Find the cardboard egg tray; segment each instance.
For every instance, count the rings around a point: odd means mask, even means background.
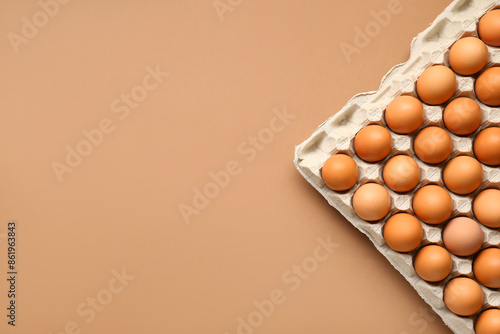
[[[456,136],[445,128],[442,118],[444,106],[431,106],[424,103],[425,119],[420,129],[433,125],[442,127],[449,133],[453,141],[453,152],[447,160],[438,165],[429,165],[418,159],[413,150],[413,139],[416,134],[400,135],[390,131],[393,141],[392,152],[379,163],[366,163],[355,154],[353,142],[355,134],[366,125],[377,124],[385,126],[384,111],[388,104],[398,95],[411,95],[416,97],[416,80],[427,67],[438,64],[448,65],[448,52],[453,43],[462,37],[477,36],[477,22],[487,12],[500,6],[500,1],[468,0],[456,0],[443,11],[430,26],[412,41],[410,57],[408,61],[393,68],[385,75],[378,90],[356,95],[338,112],[326,121],[305,141],[296,147],[294,163],[301,174],[326,198],[329,203],[346,217],[355,227],[368,236],[375,246],[408,281],[420,295],[455,333],[474,333],[474,321],[481,311],[489,307],[500,307],[500,293],[498,289],[490,289],[481,285],[485,296],[485,304],[479,313],[469,317],[457,316],[446,308],[443,299],[443,289],[450,280],[458,276],[473,277],[472,264],[473,257],[458,257],[452,254],[453,265],[451,274],[443,281],[436,283],[426,282],[417,275],[413,267],[413,258],[420,248],[431,243],[443,246],[442,235],[443,224],[433,226],[421,222],[424,232],[423,241],[417,249],[409,253],[399,253],[393,250],[385,243],[382,232],[385,221],[392,215],[398,212],[412,213],[412,197],[418,189],[428,184],[436,184],[445,188],[441,177],[443,168],[449,160],[458,155],[473,155],[473,141],[476,134],[483,129],[492,125],[500,126],[500,108],[486,106],[476,99],[474,92],[474,83],[476,76],[457,76],[457,89],[452,99],[461,96],[470,97],[480,104],[483,114],[483,121],[479,129],[469,136]],[[391,212],[379,222],[366,222],[356,215],[350,202],[357,188],[368,182],[375,182],[384,186],[392,198]],[[382,171],[386,161],[397,154],[405,154],[417,161],[421,170],[421,178],[418,186],[409,193],[395,193],[383,183]],[[324,184],[321,175],[321,169],[325,161],[336,152],[350,155],[359,166],[359,179],[354,187],[344,192],[333,191]],[[458,216],[472,217],[472,199],[485,188],[500,188],[500,168],[482,165],[484,174],[483,183],[473,194],[462,196],[449,192],[454,202],[454,210],[451,219]],[[500,232],[481,225],[484,233],[483,249],[493,245],[500,246]],[[500,65],[500,48],[488,46],[489,60],[485,68]]]

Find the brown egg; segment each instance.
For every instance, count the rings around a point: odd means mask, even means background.
[[[359,187],[356,191],[353,197],[352,202],[354,210],[359,217],[367,221],[376,221],[381,219],[387,215],[391,206],[391,199],[387,190],[381,185],[374,183],[368,183]]]
[[[473,204],[473,211],[476,219],[484,225],[491,228],[500,228],[500,190],[496,189],[486,189],[479,193],[475,198]]]
[[[484,301],[484,294],[478,283],[471,279],[466,277],[457,277],[449,282],[444,289],[444,302],[450,311],[460,316],[469,316],[474,314],[480,310]]]
[[[482,112],[478,103],[471,99],[466,97],[460,97],[451,101],[446,107],[443,114],[443,119],[446,126],[452,133],[459,135],[467,135],[472,133],[478,129],[482,121]]]
[[[421,100],[430,105],[438,105],[446,102],[452,97],[456,89],[456,77],[453,71],[449,68],[443,65],[436,65],[428,68],[421,74],[417,81],[417,93]]]
[[[398,252],[408,252],[414,250],[421,243],[423,235],[423,230],[419,221],[412,215],[405,213],[399,213],[390,217],[385,224],[383,232],[384,239],[389,247]]]
[[[483,170],[481,164],[474,158],[467,156],[458,156],[448,162],[443,171],[443,181],[448,189],[457,194],[468,194],[476,190],[481,185],[483,178]]]
[[[363,128],[356,134],[354,142],[354,147],[357,155],[362,159],[368,162],[376,162],[385,158],[391,150],[392,146],[392,138],[389,132],[386,128],[379,125],[370,125]]]
[[[500,333],[500,310],[492,308],[481,313],[476,322],[475,327],[475,334],[496,334]]]
[[[487,69],[478,76],[475,82],[475,92],[478,99],[483,103],[490,106],[500,106],[500,67],[492,67]]]
[[[453,202],[449,193],[442,187],[435,185],[428,185],[419,189],[415,194],[413,200],[413,210],[419,219],[429,224],[439,224],[447,220],[451,215],[453,211]]]
[[[445,249],[437,245],[428,245],[419,250],[414,261],[414,268],[418,275],[423,279],[430,282],[437,282],[443,280],[450,274],[452,267],[452,259],[450,253]]]
[[[447,223],[443,231],[443,241],[447,249],[452,253],[459,256],[468,256],[473,254],[481,248],[483,241],[483,233],[481,228],[478,223],[471,219],[466,217],[457,217]]]
[[[452,140],[449,134],[444,129],[434,126],[433,126],[422,129],[415,138],[414,143],[414,150],[417,156],[424,162],[431,164],[435,164],[440,163],[447,159],[451,153],[453,148]]]
[[[496,248],[487,248],[479,253],[476,257],[473,263],[473,271],[476,278],[480,283],[487,287],[494,289],[500,288],[500,249]]]
[[[405,155],[398,155],[388,160],[383,169],[383,177],[384,181],[389,188],[397,192],[407,192],[417,186],[420,179],[420,169],[417,163],[411,158]]]
[[[496,9],[489,12],[484,15],[480,20],[478,24],[478,33],[480,38],[487,44],[493,46],[500,46],[500,10]]]
[[[356,162],[350,157],[344,154],[335,154],[326,160],[321,171],[322,177],[326,185],[332,189],[338,191],[344,191],[352,187],[357,182],[359,170]]]
[[[387,106],[385,113],[385,119],[388,126],[390,128],[395,132],[401,134],[408,134],[418,129],[424,121],[424,111],[422,103],[417,98],[410,96],[398,96]]]
[[[491,127],[483,130],[477,135],[474,144],[474,153],[477,159],[483,163],[490,166],[495,166],[500,165],[500,127]]]
[[[483,41],[475,37],[465,37],[456,41],[451,48],[449,54],[449,62],[452,69],[459,74],[464,75],[471,75],[480,71],[486,64],[488,60],[488,51],[487,47]]]

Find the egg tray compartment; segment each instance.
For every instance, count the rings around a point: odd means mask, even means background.
[[[375,246],[408,281],[420,295],[455,333],[474,334],[474,320],[481,311],[489,307],[500,307],[500,294],[498,289],[489,289],[480,284],[485,295],[484,307],[475,316],[461,317],[448,310],[443,301],[443,290],[448,281],[458,276],[465,276],[473,278],[472,267],[473,256],[459,257],[452,254],[453,265],[451,274],[443,281],[436,283],[426,282],[417,275],[413,267],[413,259],[418,250],[428,244],[442,245],[442,229],[445,224],[431,225],[421,222],[424,232],[423,241],[417,249],[409,253],[398,253],[389,248],[383,238],[383,226],[387,218],[398,212],[412,213],[412,197],[419,188],[428,184],[434,184],[445,187],[442,180],[442,169],[451,158],[461,155],[473,156],[473,141],[476,133],[489,126],[500,126],[500,108],[488,107],[476,99],[474,92],[474,81],[477,76],[461,76],[457,74],[457,89],[452,99],[462,96],[470,97],[479,104],[483,113],[483,122],[477,131],[468,136],[457,136],[447,130],[443,123],[442,116],[444,105],[432,106],[423,103],[425,116],[422,126],[414,134],[400,135],[390,131],[393,141],[393,148],[385,159],[377,163],[366,163],[355,154],[353,142],[355,134],[366,125],[375,124],[386,126],[383,114],[388,104],[398,95],[411,95],[416,97],[416,80],[427,67],[439,64],[449,65],[447,61],[449,49],[454,42],[462,37],[477,36],[477,21],[487,12],[500,6],[500,1],[468,0],[455,0],[442,12],[430,26],[412,41],[409,60],[392,68],[384,77],[378,90],[356,95],[337,113],[326,121],[305,141],[296,147],[294,163],[304,178],[326,198],[329,204],[335,208],[372,241]],[[375,182],[384,186],[389,192],[392,202],[389,214],[379,222],[366,222],[356,215],[351,204],[353,195],[359,186],[368,182]],[[431,165],[422,162],[413,152],[413,140],[416,133],[426,126],[438,126],[449,132],[453,142],[453,151],[449,158],[441,164]],[[405,154],[413,158],[419,165],[421,172],[420,182],[412,191],[405,193],[396,193],[383,184],[382,171],[386,161],[399,154]],[[344,192],[336,192],[326,186],[321,177],[321,168],[325,161],[336,152],[350,155],[359,166],[359,179],[354,187]],[[454,210],[450,219],[460,216],[473,218],[472,201],[476,194],[487,188],[500,188],[500,171],[498,167],[490,167],[482,164],[484,176],[481,186],[473,194],[462,196],[449,192],[453,200]],[[484,234],[483,249],[492,246],[500,246],[500,232],[481,225]],[[489,60],[485,68],[500,65],[500,49],[488,46]]]

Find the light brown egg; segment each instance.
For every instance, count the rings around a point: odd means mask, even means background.
[[[428,185],[421,188],[415,193],[412,204],[413,206],[413,210],[419,219],[429,224],[439,224],[447,220],[451,215],[453,211],[453,202],[449,193],[442,187],[435,185]]]
[[[391,150],[392,146],[392,138],[389,132],[386,128],[379,125],[370,125],[363,128],[356,134],[354,142],[354,147],[357,155],[362,159],[368,162],[376,162],[385,158]]]
[[[469,316],[478,312],[482,307],[484,300],[484,294],[478,283],[471,279],[466,277],[457,277],[449,282],[444,289],[444,301],[449,310],[460,316]]]
[[[492,67],[487,69],[478,76],[475,82],[475,92],[478,99],[483,103],[490,106],[500,106],[500,67]]]
[[[480,20],[478,24],[478,33],[480,38],[487,44],[493,46],[500,46],[500,10],[496,9],[489,12],[484,15]]]
[[[422,240],[423,234],[423,230],[419,221],[412,215],[405,213],[399,213],[390,217],[385,224],[383,232],[384,239],[389,247],[398,252],[408,252],[413,250],[418,247]]]
[[[444,129],[435,126],[431,126],[420,131],[415,138],[414,143],[414,150],[416,155],[424,162],[431,164],[435,164],[440,163],[447,159],[451,153],[453,148],[452,140],[449,134]]]
[[[344,154],[335,154],[326,160],[321,171],[322,177],[327,186],[336,191],[344,191],[350,189],[357,181],[359,172],[356,162],[350,157]]]
[[[487,47],[483,41],[475,37],[464,37],[453,44],[449,53],[449,62],[452,69],[459,74],[464,75],[471,75],[480,71],[486,64],[488,60],[488,51]]]
[[[491,127],[483,130],[477,135],[474,144],[474,153],[477,159],[483,163],[490,166],[495,166],[500,165],[500,127]]]
[[[405,155],[398,155],[388,160],[383,169],[383,177],[384,181],[389,188],[397,192],[407,192],[417,186],[420,179],[420,169],[415,160]]]
[[[452,253],[459,256],[468,256],[473,254],[481,248],[483,241],[483,233],[481,228],[478,223],[471,219],[466,217],[457,217],[448,222],[443,230],[443,241],[447,249]]]
[[[496,248],[487,248],[479,253],[476,257],[473,263],[473,269],[474,275],[479,282],[485,286],[494,289],[500,288],[500,249]]]
[[[475,327],[475,334],[496,334],[500,333],[500,310],[493,308],[483,311],[479,316],[476,322]]]
[[[388,126],[395,132],[401,134],[408,134],[418,129],[424,121],[424,111],[422,103],[416,98],[412,96],[398,96],[387,106],[385,113],[385,119]]]
[[[474,215],[479,222],[488,227],[493,228],[500,228],[500,190],[496,189],[486,189],[479,193],[475,198],[473,202],[473,209]]]
[[[352,201],[354,210],[359,217],[367,221],[376,221],[381,219],[387,215],[391,206],[391,199],[387,190],[381,185],[374,183],[368,183],[359,187],[354,194]]]
[[[443,181],[448,189],[457,194],[468,194],[476,190],[481,185],[483,178],[483,170],[481,164],[474,158],[467,156],[458,156],[449,161],[445,167],[443,173]]]
[[[443,280],[450,274],[452,267],[452,259],[450,253],[445,249],[437,245],[428,245],[419,250],[414,261],[414,268],[418,275],[423,279],[430,282],[437,282]]]
[[[453,71],[449,68],[443,65],[436,65],[428,68],[421,74],[417,81],[417,93],[421,100],[430,105],[438,105],[446,102],[452,97],[456,89],[456,77]]]
[[[466,97],[460,97],[451,101],[446,107],[443,113],[443,119],[446,126],[452,133],[459,135],[467,135],[472,133],[478,129],[482,121],[482,112],[480,107],[476,101]]]

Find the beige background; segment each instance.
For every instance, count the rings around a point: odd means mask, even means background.
[[[408,59],[411,39],[422,30],[445,8],[449,1],[400,1],[401,10],[348,62],[341,52],[340,43],[354,44],[355,28],[363,29],[373,19],[371,12],[388,8],[388,0],[356,1],[260,1],[223,0],[232,9],[219,16],[211,1],[73,1],[60,6],[58,13],[15,53],[7,35],[11,32],[20,35],[23,21],[41,10],[38,1],[0,0],[0,113],[0,226],[1,260],[0,309],[5,310],[7,289],[5,282],[5,234],[8,220],[15,219],[19,227],[17,326],[11,329],[2,310],[1,333],[60,334],[75,321],[80,333],[186,333],[237,334],[238,317],[246,318],[256,309],[252,301],[268,299],[274,289],[282,290],[285,300],[253,333],[451,333],[410,286],[375,249],[373,245],[334,210],[297,172],[292,163],[294,147],[308,137],[317,126],[337,111],[356,93],[376,89],[383,75],[396,64]],[[51,165],[55,161],[64,163],[67,145],[74,148],[84,137],[81,130],[95,128],[108,117],[116,128],[59,183]],[[187,225],[178,206],[192,204],[195,189],[201,189],[211,181],[209,173],[222,170],[234,159],[242,169]],[[122,121],[111,109],[111,102],[141,83],[149,67],[158,66],[170,75]],[[282,275],[314,254],[318,237],[341,245],[293,291]],[[269,125],[275,108],[297,116],[248,162],[238,148]],[[106,295],[113,269],[136,277],[88,323],[75,310],[89,298]]]

